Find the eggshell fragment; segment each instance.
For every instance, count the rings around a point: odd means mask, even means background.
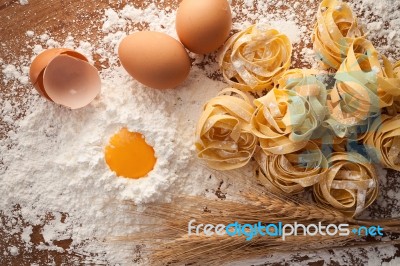
[[[67,54],[71,56],[75,57],[87,62],[87,58],[79,53],[67,48],[52,48],[45,51],[41,53],[32,61],[29,74],[31,81],[36,89],[40,94],[46,98],[51,101],[51,100],[44,89],[43,84],[43,74],[45,69],[51,60],[52,60],[56,57],[62,54]]]
[[[96,68],[89,64],[87,58],[83,55],[73,50],[65,48],[54,48],[46,50],[37,56],[32,62],[29,75],[31,81],[38,92],[47,99],[73,109],[81,108],[90,103],[100,91],[101,84],[99,75]]]
[[[118,51],[120,60],[122,65],[131,76],[141,83],[147,86],[158,89],[174,88],[184,81],[187,77],[190,71],[191,63],[188,55],[182,44],[173,38],[163,33],[146,31],[137,32],[124,38],[120,43]]]
[[[228,38],[232,25],[232,16],[230,6],[227,0],[183,0],[179,6],[176,17],[176,29],[180,40],[186,48],[195,53],[200,54],[206,54],[217,50]]]
[[[73,109],[77,109],[85,106],[92,101],[97,95],[100,92],[101,82],[97,69],[85,61],[73,57],[66,54],[62,54],[54,58],[46,67],[43,76],[43,85],[48,96],[55,102]]]

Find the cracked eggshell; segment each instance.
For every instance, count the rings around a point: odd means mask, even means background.
[[[47,66],[44,72],[43,79],[43,85],[48,96],[56,103],[63,105],[72,109],[76,109],[84,107],[94,100],[94,98],[100,93],[101,81],[97,69],[93,66],[86,62],[66,54],[62,54],[54,58]]]
[[[86,57],[79,53],[73,50],[64,48],[56,48],[46,50],[37,56],[32,62],[29,75],[31,81],[38,92],[44,97],[51,101],[73,109],[77,109],[87,105],[99,94],[101,86],[101,81],[97,69],[89,63]]]
[[[35,58],[32,62],[30,68],[29,76],[32,83],[36,89],[39,93],[41,95],[51,101],[53,101],[49,97],[44,89],[43,84],[43,74],[45,69],[50,62],[52,60],[56,57],[61,54],[68,54],[74,57],[76,57],[87,62],[87,58],[81,54],[74,51],[70,49],[64,48],[51,48],[53,49],[48,49],[44,51],[37,56]]]

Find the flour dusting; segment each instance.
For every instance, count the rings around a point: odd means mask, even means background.
[[[103,35],[97,42],[71,33],[61,40],[49,32],[26,31],[23,37],[31,41],[24,56],[10,60],[0,59],[1,84],[10,89],[0,93],[0,125],[8,133],[0,138],[0,195],[6,195],[0,202],[0,212],[6,219],[4,224],[0,223],[0,237],[18,236],[19,243],[11,243],[5,250],[5,257],[13,257],[23,253],[28,259],[31,253],[49,252],[48,263],[56,263],[53,255],[64,253],[75,254],[66,264],[91,263],[128,265],[147,262],[141,257],[141,246],[123,245],[108,241],[108,237],[135,233],[139,230],[137,218],[126,211],[122,202],[128,200],[137,204],[166,201],[179,193],[202,194],[212,196],[215,189],[227,191],[227,182],[221,187],[221,178],[197,162],[194,150],[194,134],[196,123],[205,102],[227,86],[222,80],[215,58],[217,53],[205,56],[189,53],[194,65],[188,78],[178,89],[161,91],[147,88],[132,79],[119,64],[117,49],[120,41],[128,34],[145,29],[163,32],[177,38],[175,27],[176,10],[172,8],[161,9],[153,2],[142,9],[129,4],[118,10],[111,8],[100,10],[102,18],[96,30]],[[82,109],[71,111],[44,100],[29,83],[28,75],[30,63],[34,57],[47,48],[64,47],[74,49],[83,54],[101,70],[102,92],[89,106]],[[318,1],[309,1],[310,9],[298,0],[292,5],[276,0],[260,1],[244,0],[242,5],[233,6],[233,32],[239,31],[254,23],[268,24],[287,35],[294,46],[293,67],[312,67],[318,65],[312,47],[311,36]],[[147,177],[136,180],[117,177],[104,162],[104,148],[113,134],[123,127],[142,133],[148,143],[154,147],[157,163]],[[361,19],[378,49],[393,60],[399,60],[399,2],[386,0],[382,1],[363,0],[351,3],[355,12]],[[376,265],[383,263],[387,257],[395,256],[397,249],[392,246],[378,251],[374,248],[328,251],[320,253],[275,254],[264,259],[265,263],[289,263],[305,256],[304,265],[321,261],[328,264],[333,258],[344,264],[352,264],[351,258],[355,256],[365,263],[369,261]],[[386,196],[378,197],[378,205],[365,214],[368,216],[380,208],[393,209],[390,213],[394,215],[398,213],[394,208],[400,198],[397,187],[392,187]],[[382,177],[382,186],[389,187],[398,175]],[[24,88],[28,93],[21,95],[19,88]],[[379,169],[381,176],[386,176],[385,169]],[[24,5],[29,3],[25,0],[18,3]]]

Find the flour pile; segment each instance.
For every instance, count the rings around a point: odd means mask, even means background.
[[[199,83],[196,79],[196,72],[189,81],[191,85],[182,89],[184,93],[179,90],[165,92],[146,88],[133,81],[121,67],[103,71],[102,76],[103,83],[101,96],[88,107],[77,111],[72,111],[38,99],[28,111],[28,115],[18,123],[19,127],[17,133],[8,135],[13,148],[2,151],[3,162],[7,167],[2,169],[2,184],[0,194],[9,196],[3,199],[1,209],[18,204],[23,207],[24,219],[34,223],[35,215],[50,212],[57,212],[61,210],[69,214],[69,222],[74,226],[73,245],[94,235],[105,236],[115,234],[115,230],[123,220],[129,218],[125,214],[115,215],[114,207],[106,205],[124,200],[132,200],[137,203],[167,199],[169,194],[162,193],[171,189],[176,193],[180,193],[179,186],[170,187],[177,181],[181,182],[187,178],[193,158],[193,125],[187,120],[191,118],[182,116],[182,110],[189,109],[185,99],[177,109],[174,105],[180,102],[177,95],[196,94],[195,90],[206,90],[209,85],[214,92],[222,87],[212,81]],[[146,178],[135,180],[117,177],[106,165],[103,151],[110,137],[122,127],[128,127],[130,131],[140,132],[145,136],[148,143],[154,147],[157,160],[155,167]],[[47,242],[57,239],[58,235],[52,235]],[[193,178],[201,178],[192,169]],[[60,237],[64,234],[63,230],[57,229]],[[122,228],[120,233],[126,233],[126,229]],[[77,223],[85,225],[77,228]],[[65,225],[55,223],[56,227]],[[195,106],[199,111],[201,106]]]
[[[83,40],[77,44],[71,35],[62,42],[56,42],[48,32],[38,36],[31,30],[25,34],[37,42],[32,48],[32,54],[21,60],[26,65],[8,64],[3,67],[4,83],[15,86],[28,85],[28,70],[31,59],[45,49],[52,47],[69,47],[83,53],[93,62],[93,54],[100,54],[111,67],[101,70],[102,91],[92,104],[82,109],[72,111],[43,100],[32,88],[25,105],[26,115],[15,122],[15,117],[20,115],[21,106],[4,99],[2,111],[6,122],[16,129],[9,131],[7,138],[1,140],[1,195],[7,195],[1,202],[0,208],[5,216],[10,218],[10,227],[5,229],[21,234],[27,249],[65,251],[57,242],[71,238],[68,248],[76,254],[89,254],[98,262],[123,263],[132,259],[132,253],[103,242],[104,237],[131,233],[138,229],[134,227],[129,228],[126,224],[134,224],[130,215],[117,210],[115,204],[127,199],[139,204],[151,201],[166,201],[173,193],[178,194],[190,187],[190,193],[200,193],[205,189],[194,184],[203,182],[208,176],[203,169],[196,167],[193,140],[194,128],[203,104],[225,86],[222,82],[214,81],[204,76],[198,68],[194,67],[188,80],[177,89],[161,91],[147,88],[132,79],[123,68],[117,65],[118,59],[116,51],[120,40],[124,37],[129,23],[134,24],[142,11],[128,5],[118,13],[111,9],[105,10],[102,30],[105,35],[103,42],[95,46]],[[104,159],[104,148],[112,135],[123,127],[143,134],[150,145],[154,147],[157,163],[147,177],[136,180],[117,177],[107,166]],[[152,5],[146,9],[144,18],[152,30],[161,30],[161,24],[168,25],[172,35],[175,13],[166,14]],[[33,247],[31,240],[32,227],[44,224],[40,230],[44,241]],[[8,250],[9,255],[15,256],[24,251],[12,245]],[[16,205],[24,223],[30,224],[24,227],[19,220],[15,222]],[[53,217],[48,221],[44,221],[42,216],[50,213]],[[189,186],[185,185],[189,177],[195,181]],[[67,213],[67,217],[62,217],[61,213]],[[133,26],[132,31],[139,30]]]
[[[17,235],[20,242],[12,242],[3,255],[12,257],[22,253],[48,251],[73,253],[76,258],[68,263],[87,262],[118,264],[128,264],[141,261],[134,255],[140,253],[139,247],[122,247],[104,241],[107,236],[127,235],[139,229],[130,225],[135,224],[134,218],[122,208],[115,208],[124,200],[131,200],[139,204],[154,201],[167,201],[173,194],[186,193],[200,194],[217,186],[221,180],[209,177],[214,174],[199,164],[195,157],[193,141],[195,125],[204,103],[226,86],[217,70],[215,55],[201,56],[191,54],[193,66],[188,80],[175,90],[160,91],[147,88],[132,79],[118,63],[117,48],[120,40],[128,34],[138,30],[147,29],[166,33],[176,38],[175,25],[175,10],[158,8],[155,4],[150,4],[143,10],[127,4],[122,10],[105,9],[101,11],[104,17],[98,30],[104,35],[97,43],[90,40],[76,40],[72,33],[65,40],[58,40],[48,32],[37,33],[33,31],[26,32],[26,36],[34,43],[25,56],[8,63],[0,59],[3,85],[13,89],[0,96],[1,125],[8,132],[0,141],[0,195],[0,213],[9,220],[0,225],[1,238]],[[102,91],[92,104],[80,110],[71,111],[43,100],[29,84],[28,76],[31,59],[46,48],[63,47],[75,49],[101,67]],[[305,20],[302,15],[295,12],[301,3],[291,6],[285,5],[284,1],[260,1],[256,2],[245,0],[242,6],[233,8],[234,30],[239,30],[256,21],[270,24],[289,36],[296,49],[293,57],[298,67],[315,65],[314,54],[310,48],[312,27],[317,3]],[[148,143],[154,147],[157,159],[156,168],[145,178],[136,180],[120,178],[110,171],[104,160],[104,149],[110,137],[122,127],[142,133]],[[282,6],[281,11],[274,13],[266,13],[270,6]],[[21,97],[17,92],[23,86],[29,93]],[[398,32],[389,40],[398,45]],[[22,99],[17,102],[11,101],[9,97]],[[357,3],[358,10],[365,6]],[[329,253],[323,259],[329,261]],[[48,261],[56,263],[53,257]],[[386,251],[395,253],[395,249]],[[276,261],[278,257],[270,259]]]

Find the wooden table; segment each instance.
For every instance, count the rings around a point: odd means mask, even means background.
[[[76,40],[82,39],[94,43],[103,37],[102,32],[98,30],[101,25],[101,20],[105,8],[110,7],[118,10],[129,3],[137,7],[144,7],[152,2],[161,7],[177,8],[179,0],[151,1],[136,0],[130,1],[123,0],[119,1],[97,0],[82,1],[74,0],[29,0],[28,5],[21,5],[18,0],[0,0],[0,58],[4,63],[13,62],[20,55],[24,55],[28,53],[26,46],[32,44],[31,39],[27,37],[26,32],[31,31],[39,33],[49,32],[55,40],[63,41],[70,32]],[[34,246],[45,241],[41,233],[43,225],[33,226],[31,238],[33,245],[32,251],[24,251],[20,234],[8,235],[0,228],[0,265],[28,265],[34,262],[41,265],[47,264],[54,260],[57,265],[64,264],[68,265],[81,263],[86,259],[90,258],[90,254],[84,256],[65,251],[61,253],[54,251],[40,251]],[[12,93],[16,88],[11,86],[7,86],[0,82],[0,97],[7,98],[12,101],[19,101],[20,98],[31,90],[31,85],[17,87],[17,93]],[[15,220],[10,220],[0,213],[1,224],[9,229],[18,224],[27,225],[19,211],[19,207],[15,205]],[[4,253],[10,245],[21,247],[19,255],[14,257],[4,256]],[[0,137],[5,137],[6,132],[13,127],[6,123],[0,116]],[[300,7],[303,11],[309,8],[317,8],[318,1],[311,3],[310,1],[302,0]],[[71,244],[72,240],[68,239],[54,243],[67,250]],[[314,21],[304,16],[304,25],[311,28]],[[100,69],[99,56],[94,54],[95,65]],[[44,220],[49,221],[53,219],[52,215],[43,213]],[[307,66],[295,59],[294,66],[301,67]],[[244,1],[233,0],[231,5],[242,5]],[[297,47],[299,51],[305,44],[301,42]],[[315,263],[312,265],[323,265],[322,260],[321,263]],[[0,71],[0,80],[4,77]],[[64,219],[69,214],[63,213]],[[291,3],[297,2],[292,0]]]

